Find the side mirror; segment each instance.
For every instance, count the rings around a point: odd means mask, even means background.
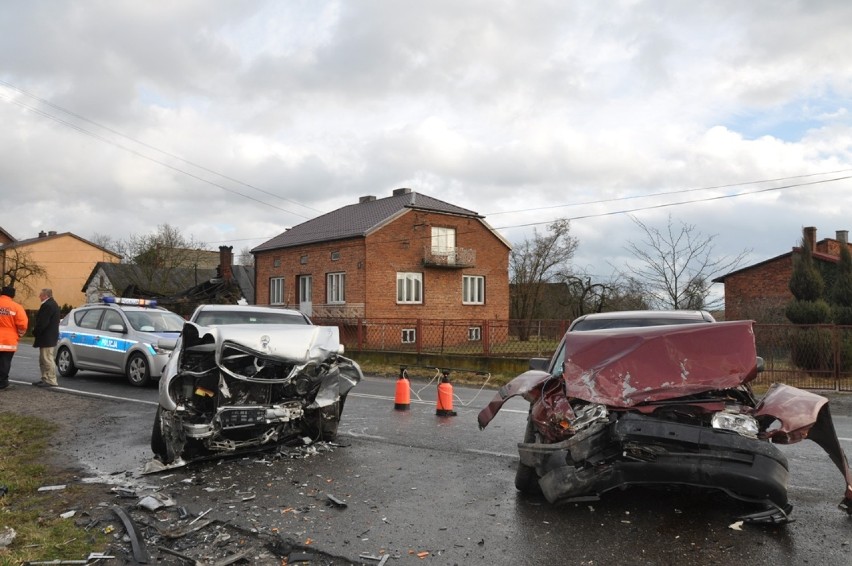
[[[121,324],[113,324],[108,326],[108,330],[111,332],[122,333],[122,334],[127,332],[127,330],[125,326]]]

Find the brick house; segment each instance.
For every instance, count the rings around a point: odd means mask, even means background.
[[[100,262],[117,263],[122,259],[120,255],[69,232],[62,233],[41,231],[37,237],[21,240],[15,240],[0,228],[0,243],[10,238],[12,241],[0,244],[0,271],[4,276],[4,285],[9,283],[6,274],[15,268],[16,264],[29,262],[39,265],[44,271],[44,275],[31,277],[16,283],[17,291],[16,300],[28,310],[37,310],[40,305],[38,295],[41,288],[52,288],[55,299],[59,305],[77,306],[85,302],[85,296],[80,289],[95,265]]]
[[[391,197],[378,199],[373,196],[361,197],[358,203],[346,206],[293,227],[251,250],[255,258],[256,278],[256,303],[297,308],[316,319],[382,319],[507,320],[509,306],[508,261],[511,246],[475,212],[404,188],[394,190]],[[413,342],[417,337],[404,330],[394,340]]]
[[[725,304],[725,320],[737,320],[750,319],[767,323],[786,323],[785,308],[794,297],[787,286],[792,274],[794,254],[801,253],[801,247],[795,246],[791,251],[727,274],[712,280],[724,284]],[[847,245],[852,249],[848,242],[848,230],[837,230],[835,238],[827,238],[817,241],[817,229],[813,227],[805,227],[802,235],[809,243],[817,266],[823,274],[828,289],[834,266],[838,262],[840,246]]]

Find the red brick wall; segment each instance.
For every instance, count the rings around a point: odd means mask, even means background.
[[[298,308],[298,300],[297,275],[311,275],[313,279],[312,301],[317,304],[326,304],[326,274],[336,272],[346,272],[346,303],[363,303],[365,294],[364,242],[362,238],[353,239],[307,245],[299,247],[267,251],[256,254],[256,267],[257,281],[255,302],[259,305],[269,305],[269,280],[273,277],[284,277],[286,307]],[[331,256],[332,252],[338,252],[339,260],[332,261]],[[306,263],[301,263],[302,256],[306,256]],[[275,261],[280,259],[280,265],[276,268]]]
[[[371,318],[486,319],[507,319],[509,301],[508,270],[509,248],[480,222],[475,219],[414,211],[410,211],[367,237],[367,256],[366,285],[368,291],[366,317]],[[456,247],[476,250],[475,267],[457,268],[423,267],[424,249],[431,245],[431,226],[452,228],[456,229]],[[397,272],[417,272],[423,274],[423,304],[414,305],[396,304],[396,276]],[[462,279],[463,275],[485,276],[485,305],[462,305]]]
[[[725,278],[725,320],[755,319],[764,322],[784,322],[778,319],[779,313],[782,319],[784,308],[794,298],[789,290],[788,285],[792,270],[791,256],[788,255]]]

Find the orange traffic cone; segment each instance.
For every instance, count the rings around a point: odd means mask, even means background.
[[[404,411],[410,409],[410,385],[409,381],[405,375],[405,369],[401,368],[399,377],[396,384],[395,399],[395,410]]]
[[[448,373],[445,372],[438,386],[437,396],[436,413],[437,416],[456,416],[457,414],[453,409],[453,389],[451,384],[449,381]]]

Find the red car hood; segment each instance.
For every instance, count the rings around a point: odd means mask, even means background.
[[[627,408],[646,402],[668,400],[708,391],[732,388],[755,378],[757,374],[755,345],[751,320],[716,323],[573,332],[567,336],[564,375],[567,396],[613,407]]]

